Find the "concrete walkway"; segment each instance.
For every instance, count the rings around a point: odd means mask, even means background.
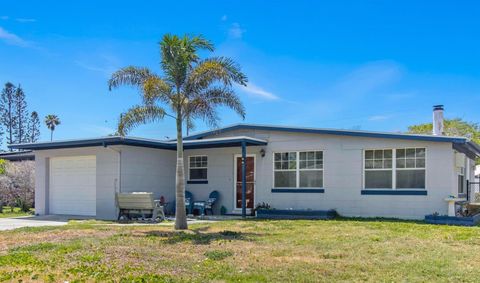
[[[69,220],[86,220],[91,219],[88,217],[61,215],[47,215],[43,216],[30,216],[6,218],[0,218],[0,231],[9,230],[25,227],[57,226],[66,225]],[[223,216],[206,216],[202,218],[187,218],[188,224],[210,223],[230,219],[241,219],[241,217]],[[134,226],[153,225],[170,226],[174,226],[174,218],[167,218],[169,221],[157,223],[140,222],[126,223],[105,223],[93,224],[96,225],[103,225],[126,226]]]
[[[65,225],[69,222],[67,217],[62,217],[51,215],[46,216],[28,216],[24,217],[4,218],[0,218],[0,231],[5,230],[10,230],[25,227],[29,227],[52,226],[60,226]]]

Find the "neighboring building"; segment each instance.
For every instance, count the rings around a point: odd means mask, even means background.
[[[384,217],[419,219],[430,213],[447,214],[446,196],[465,197],[467,193],[467,180],[474,180],[474,159],[480,155],[480,147],[463,137],[449,137],[438,135],[418,135],[342,130],[240,124],[212,131],[208,131],[184,138],[187,190],[193,194],[195,200],[206,200],[211,191],[216,190],[221,193],[215,212],[219,213],[220,207],[224,206],[228,213],[240,213],[242,206],[242,148],[245,152],[245,169],[246,209],[252,209],[256,203],[265,202],[278,209],[301,209],[324,210],[334,209],[343,216]],[[126,137],[105,137],[100,138],[15,145],[11,148],[34,150],[36,163],[36,213],[43,214],[87,215],[101,219],[116,219],[115,192],[154,192],[157,198],[164,196],[169,203],[174,203],[175,185],[176,142]],[[441,119],[442,108],[437,106],[434,117]],[[441,121],[435,121],[435,125],[441,126]],[[441,127],[435,132],[441,133]]]
[[[0,152],[0,159],[2,159],[14,162],[21,161],[30,161],[35,160],[35,156],[32,150],[22,150],[22,151],[2,152]]]

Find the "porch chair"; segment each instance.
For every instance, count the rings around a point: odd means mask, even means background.
[[[219,195],[218,191],[212,191],[209,196],[209,199],[206,201],[198,201],[194,202],[193,210],[198,210],[200,215],[203,216],[207,214],[207,211],[210,211],[213,216],[213,206],[219,197]]]
[[[193,213],[193,194],[191,192],[187,191],[185,191],[185,206],[187,211],[187,215]]]
[[[218,191],[212,191],[209,196],[209,199],[206,201],[205,206],[205,213],[208,211],[210,211],[213,216],[213,207],[217,200],[218,200],[219,196],[219,195]]]

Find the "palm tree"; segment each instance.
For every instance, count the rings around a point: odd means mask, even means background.
[[[51,142],[53,139],[53,133],[56,127],[57,126],[61,124],[60,120],[57,115],[50,114],[45,117],[45,123],[47,127],[47,128],[51,130]]]
[[[201,36],[179,36],[166,34],[160,43],[161,65],[163,76],[157,75],[147,68],[143,68],[131,66],[123,68],[114,73],[108,83],[111,90],[122,85],[132,85],[138,87],[143,100],[142,104],[134,106],[121,115],[117,133],[124,136],[130,130],[138,125],[161,120],[166,116],[175,119],[177,132],[176,192],[176,214],[175,229],[187,229],[185,202],[185,182],[182,131],[183,124],[188,128],[193,128],[193,119],[200,119],[213,127],[218,127],[219,117],[215,107],[224,106],[231,108],[244,119],[245,113],[244,107],[232,87],[233,82],[246,86],[247,78],[241,71],[239,67],[233,60],[223,57],[215,57],[201,60],[196,52],[202,50],[213,51],[214,47],[212,43]]]

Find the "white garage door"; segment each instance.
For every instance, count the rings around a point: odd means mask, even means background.
[[[70,157],[50,158],[50,175],[49,198],[49,210],[50,214],[76,215],[92,216],[96,215],[96,156],[74,156]]]

